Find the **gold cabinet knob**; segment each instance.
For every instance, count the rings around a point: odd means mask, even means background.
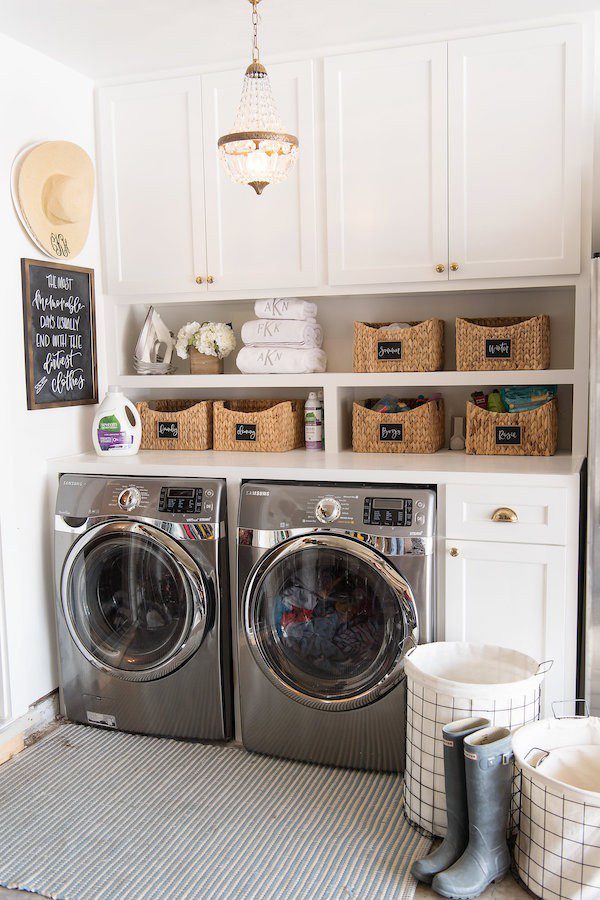
[[[208,284],[213,284],[214,282],[214,277],[211,275],[209,275],[206,280]]]
[[[449,552],[451,557],[456,557],[459,555],[459,551],[458,548],[454,547],[452,548],[451,548]]]
[[[442,263],[438,264],[437,264],[435,268],[436,272],[441,273],[445,272],[445,268],[444,264],[440,264]]]
[[[197,284],[201,284],[203,283],[203,279],[202,276],[197,276],[195,280]]]
[[[459,264],[455,262],[452,262],[450,265],[450,270],[454,272],[458,270],[459,268]]]
[[[516,512],[510,508],[502,507],[494,511],[491,517],[492,521],[496,522],[513,523],[518,522],[518,516]]]

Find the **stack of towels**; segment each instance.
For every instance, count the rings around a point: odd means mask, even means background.
[[[323,373],[326,369],[327,357],[321,348],[323,339],[322,328],[316,321],[317,307],[315,303],[299,298],[278,298],[256,301],[254,311],[257,318],[242,325],[241,336],[244,346],[238,354],[236,362],[238,369],[245,374],[265,373],[290,374]]]

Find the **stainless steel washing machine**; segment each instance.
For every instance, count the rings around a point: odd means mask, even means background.
[[[230,739],[233,723],[225,481],[213,479],[136,478],[65,475],[60,478],[55,520],[56,611],[61,675],[60,679],[62,711],[71,720],[140,733],[190,739]]]
[[[242,740],[249,750],[313,762],[384,771],[403,771],[405,756],[406,692],[404,670],[405,655],[416,643],[434,640],[436,497],[433,489],[407,486],[366,486],[247,482],[241,488],[237,540],[238,562],[238,647]]]

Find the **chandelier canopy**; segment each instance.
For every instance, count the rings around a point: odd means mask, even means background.
[[[260,61],[257,36],[258,20],[257,6],[260,0],[248,0],[252,5],[253,38],[252,61],[245,73],[241,98],[232,131],[218,139],[219,155],[230,177],[235,183],[251,185],[259,196],[267,185],[283,181],[295,165],[299,146],[298,138],[286,132],[280,120],[267,72]]]

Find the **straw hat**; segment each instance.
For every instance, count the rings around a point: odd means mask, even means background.
[[[82,250],[88,235],[94,191],[94,166],[88,154],[76,144],[65,141],[49,141],[30,146],[21,152],[14,161],[11,176],[11,184],[13,203],[23,225],[38,247],[49,256],[60,259],[72,259]]]

